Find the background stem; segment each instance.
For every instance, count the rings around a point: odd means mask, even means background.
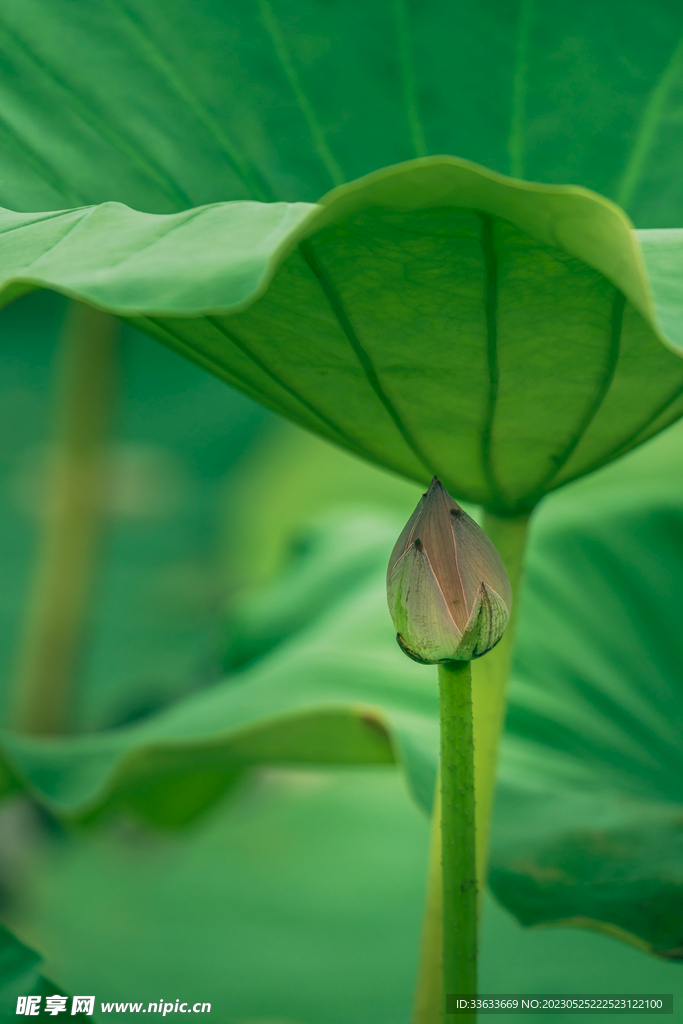
[[[18,657],[13,696],[12,726],[19,731],[37,734],[59,733],[65,729],[78,653],[82,639],[93,572],[94,554],[105,510],[103,495],[105,483],[104,442],[110,421],[116,348],[120,322],[115,318],[74,301],[68,307],[57,351],[55,371],[56,390],[54,439],[49,457],[40,537]]]
[[[443,929],[442,902],[441,807],[441,783],[439,770],[437,774],[436,790],[432,814],[427,883],[422,934],[419,957],[418,972],[413,1008],[412,1024],[440,1024],[443,1019],[442,997]]]
[[[443,896],[443,995],[475,995],[477,990],[478,909],[475,842],[474,757],[470,661],[441,664],[438,668],[440,704],[441,833]],[[475,1020],[475,1013],[462,1016],[461,1024]]]
[[[494,794],[499,742],[505,719],[507,681],[511,663],[520,602],[523,561],[529,522],[529,515],[512,519],[504,519],[485,512],[483,528],[497,549],[506,567],[512,587],[513,603],[510,621],[501,641],[492,651],[472,663],[472,698],[474,722],[477,847],[477,869],[483,893],[487,871],[490,825]]]
[[[472,663],[472,697],[475,745],[475,818],[477,833],[476,855],[480,894],[484,891],[488,856],[490,821],[494,792],[498,744],[504,721],[506,685],[511,661],[521,588],[523,560],[528,530],[529,515],[507,520],[485,512],[483,527],[503,558],[512,585],[513,605],[510,623],[500,643],[488,654]],[[443,932],[440,857],[441,844],[440,821],[440,805],[437,798],[433,810],[426,900],[412,1024],[443,1024],[441,949]]]

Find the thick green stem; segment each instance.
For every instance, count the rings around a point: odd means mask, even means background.
[[[475,827],[474,753],[471,686],[471,668],[469,662],[450,662],[439,666],[440,722],[441,836],[443,894],[442,902],[443,924],[443,981],[444,1017],[446,996],[475,995],[477,990],[478,905],[477,890]],[[464,1015],[461,1024],[475,1020],[475,1014]]]
[[[503,558],[512,585],[513,605],[510,623],[500,643],[488,654],[472,663],[472,695],[475,747],[475,806],[477,837],[476,851],[479,892],[483,892],[487,869],[490,820],[494,791],[498,745],[505,714],[505,693],[512,652],[521,586],[523,560],[529,517],[505,519],[486,513],[483,527]],[[430,858],[420,958],[412,1024],[443,1024],[441,954],[443,923],[441,915],[442,887],[440,864],[441,835],[440,830],[440,807],[438,799],[434,805]]]
[[[105,483],[104,444],[111,413],[115,355],[119,321],[88,306],[72,303],[68,309],[57,353],[55,426],[38,552],[19,652],[13,695],[12,724],[18,731],[39,734],[64,732],[69,707],[75,670],[87,613],[95,550],[105,510],[103,495]]]

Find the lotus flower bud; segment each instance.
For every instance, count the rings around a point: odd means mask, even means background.
[[[512,602],[511,585],[504,565],[496,549],[483,531],[450,496],[435,476],[428,490],[421,500],[397,541],[390,559],[387,576],[387,591],[389,607],[401,649],[414,660],[424,664],[473,659],[483,655],[499,642],[508,623]]]

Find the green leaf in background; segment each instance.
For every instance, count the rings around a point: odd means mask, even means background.
[[[18,996],[40,996],[39,1012],[32,1015],[47,1019],[54,1019],[52,1014],[44,1013],[45,997],[51,995],[64,995],[63,990],[42,975],[43,957],[19,940],[10,930],[0,924],[0,1021],[16,1020]],[[76,1016],[79,1020],[94,1019],[79,1012]],[[71,1009],[71,999],[66,1005]]]
[[[73,819],[87,818],[108,805],[131,804],[155,821],[177,824],[179,809],[166,795],[174,780],[184,776],[182,802],[188,818],[215,800],[234,779],[236,770],[253,764],[392,763],[395,758],[405,760],[411,784],[421,804],[429,806],[433,795],[437,728],[437,693],[423,673],[400,654],[387,621],[383,588],[386,551],[401,522],[369,514],[341,520],[311,537],[307,551],[299,555],[298,566],[282,584],[291,634],[285,638],[276,593],[266,598],[274,612],[270,617],[252,603],[234,624],[235,633],[243,637],[235,661],[244,662],[244,650],[262,654],[272,646],[272,652],[220,683],[179,701],[167,710],[127,728],[77,737],[38,740],[7,733],[3,737],[8,767],[52,812]],[[336,588],[336,600],[325,607],[310,599],[328,587]],[[340,575],[338,552],[343,549],[353,568]]]
[[[0,82],[1,205],[23,210],[45,210],[115,199],[145,211],[165,213],[210,202],[244,198],[312,201],[334,186],[389,164],[429,154],[456,153],[513,176],[554,183],[566,181],[594,188],[625,206],[641,227],[671,227],[683,219],[678,112],[682,67],[683,12],[669,0],[623,4],[585,0],[489,0],[470,7],[447,2],[296,3],[286,0],[205,0],[76,0],[57,6],[49,0],[11,0],[3,5]]]
[[[419,933],[428,829],[425,817],[412,806],[394,770],[336,769],[323,772],[271,770],[256,774],[216,815],[182,838],[154,835],[114,827],[70,835],[55,847],[39,847],[33,860],[26,908],[17,914],[17,927],[38,936],[50,955],[50,969],[63,983],[98,995],[98,1001],[198,1000],[212,1003],[210,1018],[225,1024],[391,1024],[408,1019]],[[144,1022],[150,1014],[110,1013],[101,1020]]]
[[[601,928],[670,958],[680,955],[682,902],[680,752],[680,645],[676,597],[683,517],[676,479],[681,470],[681,427],[676,427],[629,458],[549,499],[534,519],[508,728],[503,742],[491,878],[497,897],[525,923],[572,923]],[[244,667],[219,684],[138,725],[96,736],[43,740],[4,736],[3,749],[15,775],[52,811],[70,819],[86,818],[105,808],[129,805],[163,823],[164,780],[173,773],[187,772],[184,821],[220,796],[220,785],[207,791],[207,777],[230,781],[229,772],[260,764],[303,766],[400,763],[414,795],[426,810],[432,795],[436,762],[437,700],[434,673],[401,657],[387,623],[383,600],[386,536],[396,530],[393,519],[362,517],[346,515],[314,533],[287,576],[266,590],[260,603],[250,596],[234,619],[234,632],[243,639],[231,656]],[[339,547],[355,552],[355,570],[343,579],[338,560]],[[314,599],[326,579],[337,600],[321,607]],[[272,509],[258,505],[258,514],[266,521]]]
[[[437,473],[451,492],[505,516],[527,512],[545,493],[629,451],[683,414],[683,363],[664,347],[681,348],[683,235],[675,231],[646,232],[644,264],[636,236],[620,210],[602,198],[578,188],[530,185],[506,179],[461,160],[443,157],[390,168],[334,192],[318,205],[226,203],[165,217],[137,213],[115,204],[45,215],[1,214],[0,284],[7,300],[29,287],[53,288],[122,316],[269,407],[362,457],[423,483]]]
[[[625,481],[594,485],[589,503],[550,504],[532,543],[503,754],[504,769],[498,799],[490,881],[496,894],[526,925],[568,921],[631,937],[649,949],[671,959],[683,959],[683,755],[680,738],[683,727],[683,693],[680,667],[683,660],[683,637],[680,627],[680,581],[683,570],[683,505],[680,487],[680,448],[670,466],[670,478],[642,480],[640,489]],[[680,430],[670,439],[680,445]]]
[[[16,1010],[16,995],[33,993],[39,982],[41,959],[40,955],[22,943],[4,926],[0,926],[0,1010],[6,1015]]]

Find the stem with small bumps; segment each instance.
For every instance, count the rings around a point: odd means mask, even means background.
[[[475,823],[474,759],[470,661],[439,664],[440,721],[441,841],[443,940],[443,964],[442,995],[444,1017],[449,997],[475,996],[477,991],[477,963],[478,917]],[[460,1014],[462,1024],[474,1023],[476,1014]]]

